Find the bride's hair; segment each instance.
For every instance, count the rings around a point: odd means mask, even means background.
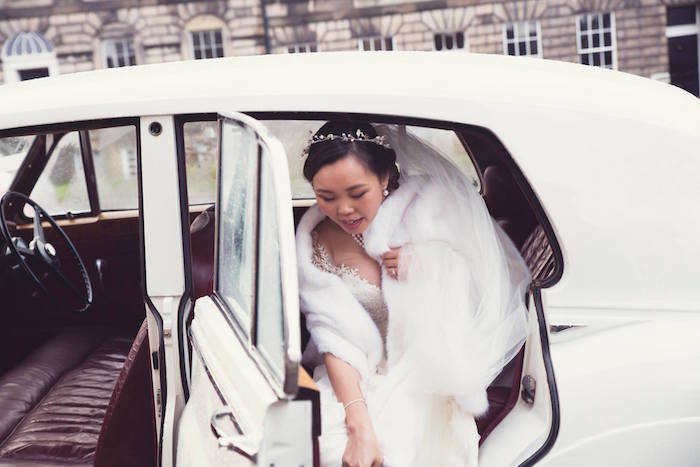
[[[396,154],[394,150],[379,142],[333,138],[328,138],[329,135],[358,135],[358,129],[363,138],[372,139],[377,138],[378,134],[371,124],[365,122],[341,121],[329,121],[316,132],[312,139],[313,143],[308,146],[308,155],[304,163],[303,172],[305,178],[310,182],[321,168],[344,158],[351,154],[355,155],[364,165],[380,179],[385,176],[389,175],[388,190],[392,191],[399,187],[399,172],[396,162]]]

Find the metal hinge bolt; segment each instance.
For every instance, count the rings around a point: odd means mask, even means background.
[[[522,380],[522,384],[521,397],[526,403],[530,405],[534,404],[536,391],[536,382],[535,378],[530,375],[525,375]]]

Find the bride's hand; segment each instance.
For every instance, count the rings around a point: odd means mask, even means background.
[[[377,438],[368,415],[366,407],[358,404],[347,409],[346,421],[348,428],[348,438],[345,450],[342,459],[342,467],[381,467],[383,459]]]
[[[383,254],[381,258],[382,260],[382,265],[386,270],[390,277],[399,280],[399,263],[401,248],[392,248],[391,250]]]

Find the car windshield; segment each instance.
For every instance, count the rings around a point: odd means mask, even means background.
[[[35,136],[32,135],[28,136],[21,136],[0,138],[0,197],[8,190],[11,183],[14,178],[16,173],[27,154]]]

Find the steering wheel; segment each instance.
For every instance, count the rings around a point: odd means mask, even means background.
[[[92,305],[93,295],[92,285],[83,261],[69,238],[64,231],[47,212],[34,201],[20,192],[7,191],[0,200],[0,231],[10,253],[18,264],[29,276],[40,290],[53,299],[63,303],[76,312],[84,312]],[[32,207],[34,212],[33,225],[33,237],[28,246],[21,238],[11,237],[5,212],[7,206],[12,204],[10,200],[17,200],[20,207],[26,204]],[[74,281],[65,274],[65,265],[61,263],[56,247],[45,240],[42,224],[42,220],[47,221],[51,226],[67,250],[65,257],[71,261],[77,269],[82,280]],[[55,287],[50,287],[48,280],[50,276],[54,277],[60,285],[64,293],[59,293]],[[73,299],[68,300],[66,294]]]

